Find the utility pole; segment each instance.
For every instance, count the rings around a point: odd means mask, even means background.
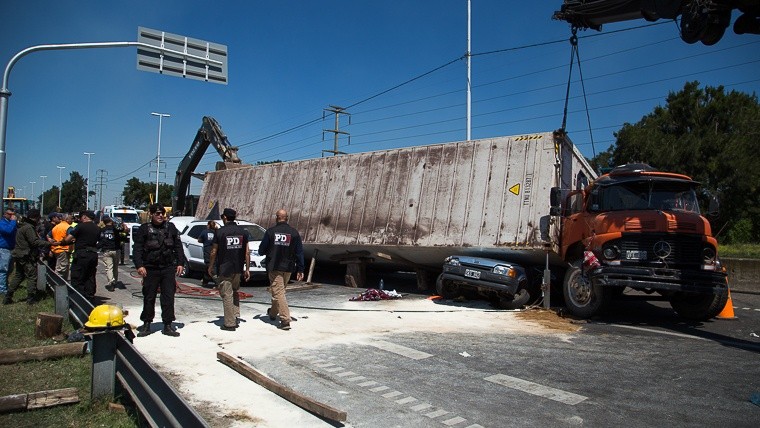
[[[87,171],[86,192],[86,210],[90,210],[89,203],[89,198],[90,170],[90,161],[91,155],[92,155],[96,154],[93,152],[84,152],[84,155],[86,155],[88,160],[87,165]]]
[[[48,177],[45,175],[40,176],[40,177],[42,180],[42,189],[41,200],[40,211],[43,212],[44,212],[44,204],[45,184],[45,179]]]
[[[65,169],[65,166],[56,166],[59,170],[59,179],[58,200],[58,210],[62,209],[61,203],[62,183],[62,170]]]
[[[95,185],[98,189],[99,200],[98,201],[98,209],[103,209],[102,200],[104,187],[108,187],[104,182],[107,178],[108,174],[106,170],[102,169],[98,169],[96,172],[96,183]]]
[[[154,203],[158,203],[159,191],[159,182],[160,152],[161,142],[162,120],[165,117],[171,117],[170,114],[152,112],[151,115],[157,116],[159,117],[158,140],[157,148],[156,167],[156,181],[155,198]]]
[[[349,135],[349,145],[350,143],[350,137],[349,133],[344,131],[340,131],[339,126],[339,118],[340,114],[345,114],[349,115],[349,126],[350,124],[350,113],[347,113],[344,108],[336,106],[330,105],[325,111],[333,113],[335,116],[334,129],[323,129],[323,141],[324,139],[324,132],[329,132],[334,134],[334,146],[333,150],[322,150],[322,156],[324,156],[324,152],[331,153],[335,156],[346,153],[338,150],[338,144],[339,134]],[[324,112],[323,113],[323,120],[324,118]]]

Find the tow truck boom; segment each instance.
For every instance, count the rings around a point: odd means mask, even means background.
[[[232,146],[216,120],[212,117],[204,116],[202,122],[191,147],[180,163],[177,170],[172,195],[172,211],[175,215],[179,212],[183,215],[193,215],[186,208],[186,200],[192,175],[203,180],[205,174],[197,174],[193,172],[204,155],[210,144],[214,147],[223,160],[216,163],[216,171],[244,166],[237,154],[238,147]]]
[[[736,34],[760,34],[760,0],[564,0],[560,10],[553,14],[554,19],[563,20],[578,28],[591,28],[600,31],[603,24],[638,19],[653,21],[660,19],[675,19],[680,16],[680,32],[682,40],[690,44],[699,41],[706,45],[713,45],[721,39],[730,23],[732,10],[736,9],[741,13],[735,21],[733,29]]]

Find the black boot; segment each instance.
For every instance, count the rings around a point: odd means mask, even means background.
[[[149,335],[151,332],[150,326],[151,322],[143,322],[145,323],[141,326],[137,328],[138,332],[137,336],[139,337],[143,337]]]
[[[180,333],[175,330],[177,329],[170,324],[172,323],[164,323],[164,327],[162,331],[162,334],[169,336],[176,337],[180,336]]]
[[[3,304],[7,305],[13,303],[12,297],[10,294],[6,294],[3,300]]]

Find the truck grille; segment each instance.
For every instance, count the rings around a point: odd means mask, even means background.
[[[634,234],[624,233],[618,244],[623,252],[632,251],[646,251],[647,257],[646,262],[659,262],[663,261],[669,264],[676,265],[701,265],[703,261],[702,256],[703,249],[705,245],[702,240],[700,235],[647,234],[648,233]],[[655,248],[659,244],[660,249],[664,247],[669,250],[669,254],[663,258],[660,253],[660,256]],[[661,244],[663,243],[667,244],[667,246]]]

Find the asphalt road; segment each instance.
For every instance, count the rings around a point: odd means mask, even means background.
[[[367,343],[329,344],[304,350],[295,349],[262,359],[246,358],[249,362],[285,386],[349,413],[347,424],[324,421],[325,425],[359,427],[414,427],[609,426],[709,426],[756,427],[760,422],[760,404],[753,404],[749,398],[760,390],[760,295],[732,293],[736,319],[691,323],[679,319],[666,302],[631,299],[614,303],[606,315],[582,323],[579,332],[547,335],[478,332],[443,334],[430,331],[386,336],[377,341],[368,325]],[[339,286],[342,276],[329,273],[315,278],[321,288],[288,295],[292,306],[302,311],[315,310],[362,291]],[[416,291],[413,275],[382,274],[387,289],[395,288],[410,298],[424,298],[428,295]],[[194,305],[220,310],[220,301],[187,296]],[[265,282],[241,290],[253,292],[255,301],[266,302]],[[378,283],[380,276],[370,273],[369,284]],[[182,279],[182,283],[199,284],[199,279]],[[442,302],[442,307],[458,303]]]

